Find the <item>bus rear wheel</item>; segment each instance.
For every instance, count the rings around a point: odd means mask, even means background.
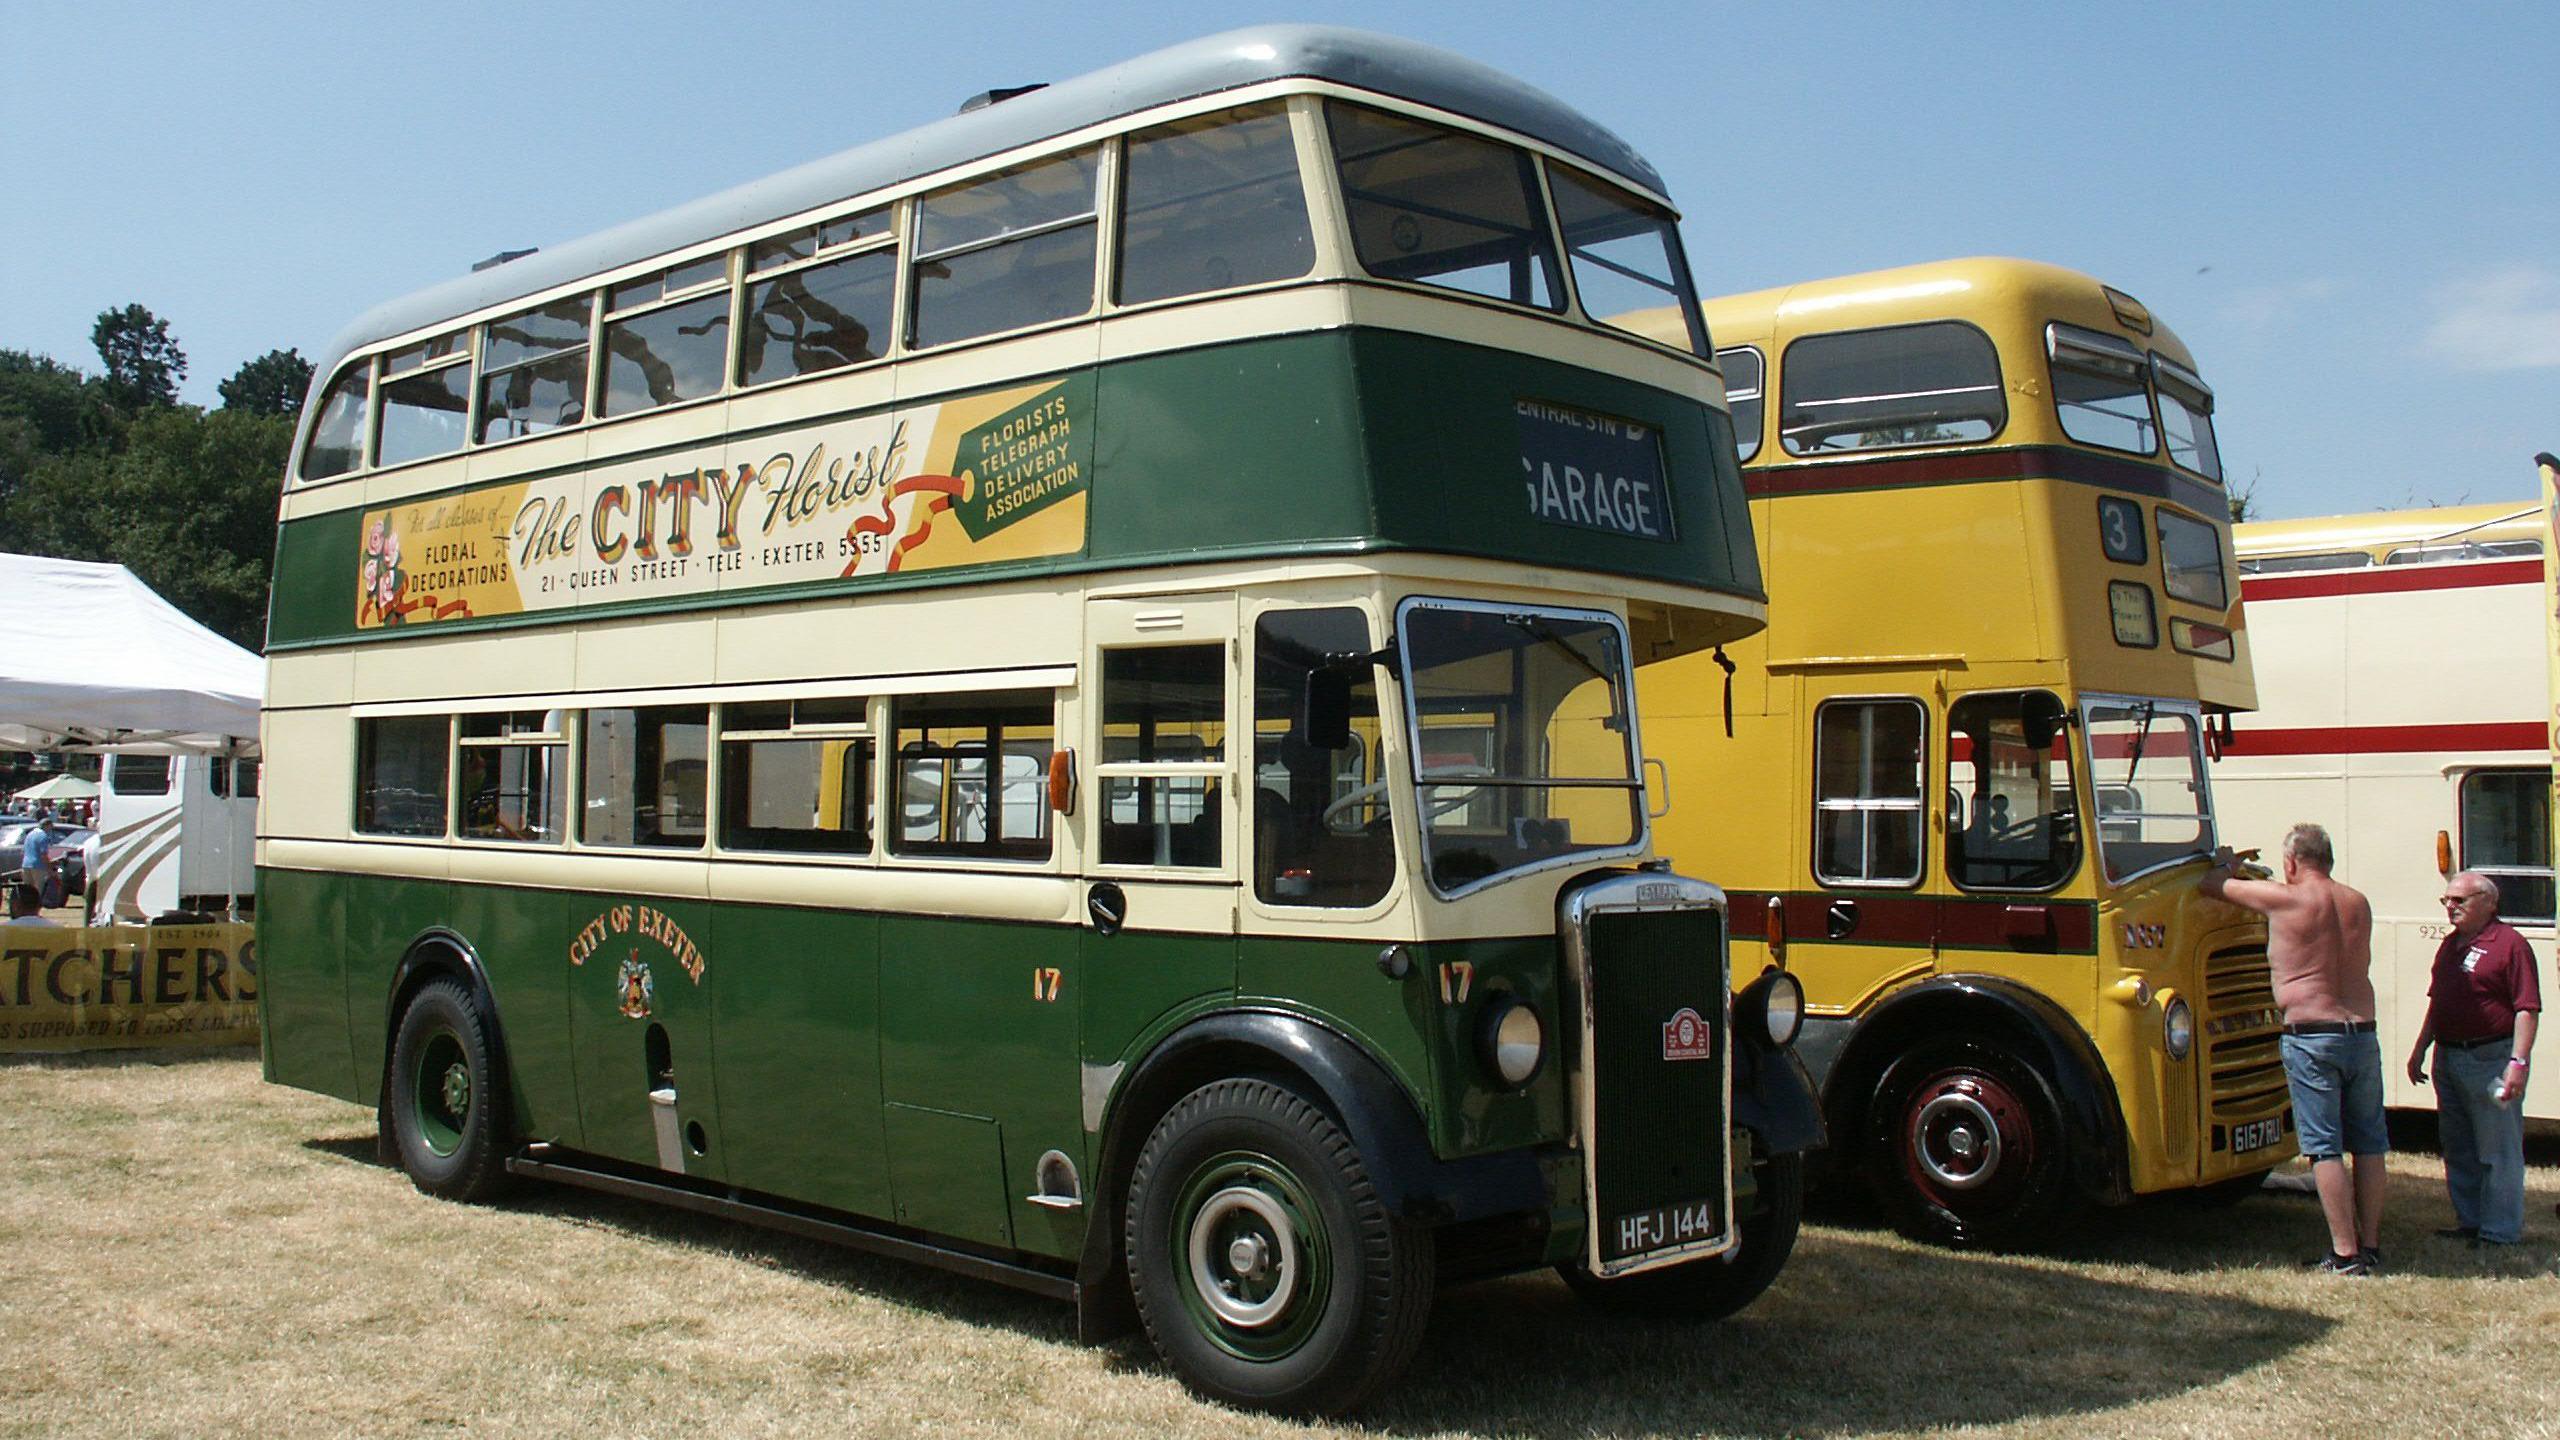
[[[1333,1414],[1362,1404],[1402,1370],[1418,1344],[1433,1296],[1434,1258],[1431,1235],[1389,1214],[1348,1137],[1324,1111],[1284,1085],[1261,1079],[1228,1079],[1194,1090],[1158,1120],[1131,1173],[1125,1245],[1132,1290],[1142,1322],[1159,1353],[1195,1390],[1235,1406],[1299,1415]]]
[[[2005,1248],[2028,1244],[2046,1234],[2065,1206],[2068,1169],[2058,1103],[2041,1073],[1998,1048],[1972,1039],[1925,1043],[1894,1063],[1884,1074],[1871,1101],[1866,1148],[1869,1182],[1901,1231],[1918,1239],[1961,1248]]]
[[[1738,1246],[1729,1259],[1709,1259],[1613,1279],[1600,1279],[1578,1264],[1558,1268],[1579,1299],[1600,1308],[1655,1318],[1694,1321],[1718,1321],[1740,1311],[1768,1289],[1787,1262],[1798,1236],[1802,1212],[1803,1176],[1801,1155],[1772,1156],[1758,1168],[1759,1209],[1741,1222]]]
[[[400,1163],[419,1191],[466,1203],[490,1198],[505,1188],[502,1063],[491,1040],[491,1028],[467,988],[455,979],[437,979],[418,989],[402,1012],[394,1043],[384,1120]]]

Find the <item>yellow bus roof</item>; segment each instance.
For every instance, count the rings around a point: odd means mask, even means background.
[[[2518,500],[2245,523],[2233,528],[2234,549],[2240,557],[2379,550],[2387,547],[2462,539],[2482,541],[2539,537],[2542,511],[2537,499]]]
[[[1767,351],[1778,335],[1960,318],[1976,321],[1996,336],[2039,331],[2047,319],[2134,336],[2182,367],[2196,369],[2189,349],[2139,301],[2085,273],[2046,263],[2001,257],[1967,257],[1892,268],[1707,299],[1702,304],[1712,338],[1718,347],[1752,343]]]

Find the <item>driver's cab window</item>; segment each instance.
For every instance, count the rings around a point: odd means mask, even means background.
[[[1983,693],[1958,700],[1950,709],[1946,810],[1948,875],[1957,886],[1970,890],[2047,891],[2066,881],[2078,866],[2080,842],[2070,748],[2059,700],[2048,691]]]
[[[1346,908],[1366,907],[1386,896],[1394,874],[1395,855],[1382,750],[1380,714],[1368,621],[1359,610],[1346,607],[1268,612],[1256,623],[1252,804],[1254,894],[1265,904]]]

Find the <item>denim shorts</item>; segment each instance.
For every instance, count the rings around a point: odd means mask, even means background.
[[[2280,1045],[2295,1116],[2299,1149],[2304,1156],[2317,1160],[2347,1155],[2384,1154],[2389,1148],[2384,1117],[2382,1061],[2376,1032],[2352,1034],[2283,1035]]]

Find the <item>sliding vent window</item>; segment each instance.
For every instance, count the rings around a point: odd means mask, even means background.
[[[1098,152],[1089,150],[1013,170],[926,198],[917,207],[916,250],[910,324],[912,342],[921,348],[1085,314],[1093,307],[1097,228]]]
[[[1765,410],[1763,389],[1765,365],[1761,352],[1751,347],[1737,347],[1716,352],[1716,358],[1723,371],[1737,457],[1740,462],[1750,462],[1761,446]]]
[[[366,834],[439,838],[445,835],[451,723],[446,716],[372,718],[357,721],[357,755],[354,830]]]
[[[2212,423],[2213,394],[2200,378],[2183,367],[2155,354],[2152,358],[2152,369],[2171,461],[2205,478],[2220,481],[2222,474]]]
[[[901,855],[1010,860],[1045,860],[1051,849],[1047,772],[1055,741],[1052,695],[1042,690],[906,697],[895,703],[893,802],[899,807],[889,849]]]
[[[719,393],[727,357],[732,289],[725,252],[610,288],[607,298],[608,316],[605,326],[604,392],[599,409],[606,416],[627,414]]]
[[[699,705],[587,710],[583,724],[581,842],[591,845],[699,850],[707,834],[708,708]]]
[[[2157,447],[2148,383],[2149,365],[2143,352],[2117,337],[2055,322],[2046,327],[2056,409],[2065,434],[2076,441],[2137,454],[2152,454]]]
[[[465,439],[471,367],[467,332],[458,331],[384,356],[375,461],[380,466],[391,466],[461,450]]]
[[[1233,110],[1133,134],[1126,142],[1117,301],[1132,304],[1303,276],[1312,268],[1315,252],[1289,119],[1278,107],[1265,105]]]
[[[1707,354],[1706,331],[1672,214],[1614,185],[1553,164],[1548,167],[1565,247],[1582,309],[1596,322],[1648,336],[1670,333],[1676,326],[1693,354]]]
[[[749,250],[749,279],[739,380],[746,387],[881,359],[889,349],[896,278],[896,252],[889,211],[883,208],[796,231],[755,245]]]
[[[1213,644],[1111,650],[1102,655],[1104,744],[1096,776],[1100,790],[1100,851],[1104,864],[1212,868],[1222,864],[1222,784],[1226,763],[1225,646]]]
[[[1386,279],[1428,284],[1552,311],[1562,308],[1559,268],[1532,157],[1521,150],[1426,123],[1340,102],[1327,102],[1326,113],[1356,254],[1368,273]]]
[[[1801,455],[1988,440],[2006,424],[1999,360],[1988,337],[1974,327],[1951,321],[1805,337],[1789,345],[1783,355],[1780,436],[1787,453]]]
[[[868,702],[857,697],[724,705],[721,720],[721,845],[727,849],[868,856],[872,848],[873,732],[868,720]]]
[[[370,385],[371,361],[353,362],[334,379],[325,393],[300,461],[299,476],[302,481],[320,480],[355,470],[362,462],[361,443]]]
[[[567,806],[565,712],[553,710],[466,715],[460,718],[461,834],[464,838],[522,843],[557,844],[564,838]]]
[[[492,322],[485,327],[477,443],[485,443],[539,433],[579,422],[584,418],[591,300],[582,295]]]

